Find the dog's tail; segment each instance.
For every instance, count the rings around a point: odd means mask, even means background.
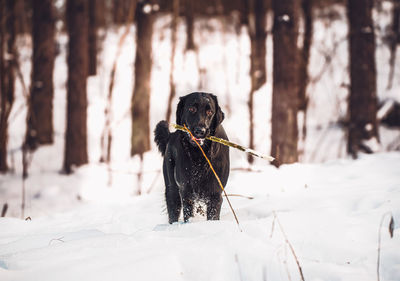
[[[164,156],[166,149],[167,144],[170,136],[169,125],[167,121],[163,120],[158,123],[154,131],[154,136],[155,134],[154,140],[157,145],[159,150],[163,156]]]

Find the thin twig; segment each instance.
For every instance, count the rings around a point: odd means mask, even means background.
[[[8,209],[8,205],[6,202],[3,206],[1,214],[1,217],[5,217],[6,214]]]
[[[281,231],[284,237],[286,243],[289,247],[296,262],[298,269],[300,273],[301,279],[303,281],[305,280],[304,277],[302,269],[296,254],[294,249],[292,245],[288,239],[288,238],[283,228],[275,211],[273,211],[273,214],[275,219],[278,224]]]
[[[144,159],[143,154],[140,154],[140,164],[139,173],[137,175],[137,191],[136,195],[140,196],[142,193],[143,175],[144,163]]]
[[[275,226],[276,217],[275,215],[272,222],[271,231],[270,238],[272,238],[274,232]]]
[[[156,174],[153,180],[153,181],[150,186],[148,190],[147,191],[148,194],[152,191],[157,181],[160,174],[161,174],[161,170],[159,170]]]
[[[250,167],[246,168],[242,167],[234,167],[236,168],[232,168],[231,171],[235,171],[248,172],[260,173],[263,172],[263,171],[259,169],[257,170],[254,169]]]
[[[15,71],[16,69],[18,80],[19,78],[22,89],[22,92],[24,97],[26,101],[26,104],[22,103],[19,108],[14,112],[16,112],[12,117],[9,122],[11,124],[23,110],[25,107],[29,102],[29,92],[26,86],[26,85],[21,69],[18,58],[18,53],[17,55],[17,59],[14,60],[14,64],[13,64]]]
[[[310,158],[309,159],[310,162],[315,162],[316,157],[318,153],[322,146],[322,145],[327,137],[328,134],[330,133],[329,126],[324,129],[324,130],[320,135],[317,141],[317,144],[313,147],[315,147],[311,154]]]
[[[62,237],[53,239],[50,240],[48,245],[50,246],[53,241],[57,241],[65,243],[64,242],[66,241],[62,240],[64,237]]]
[[[171,59],[170,70],[169,79],[170,89],[170,93],[169,97],[168,102],[166,117],[167,122],[169,122],[171,117],[172,107],[172,102],[176,94],[176,89],[174,73],[175,65],[176,48],[177,34],[177,29],[179,13],[179,0],[173,0],[173,8],[171,26],[171,56],[170,61]]]
[[[117,51],[115,56],[111,70],[107,97],[108,101],[105,111],[106,119],[104,128],[101,137],[101,147],[103,151],[103,154],[100,161],[106,161],[108,164],[111,160],[111,153],[112,131],[111,125],[112,121],[112,105],[113,93],[115,77],[118,65],[118,61],[121,54],[124,43],[129,34],[131,22],[132,22],[135,14],[136,8],[136,1],[134,1],[131,4],[128,15],[125,25],[125,29],[119,40],[117,47]],[[107,138],[107,147],[105,144]]]
[[[387,212],[382,216],[378,231],[378,248],[377,265],[377,280],[380,281],[380,262],[381,244],[381,230],[384,220],[387,215],[391,215],[391,222],[392,224],[393,218],[393,216],[391,212]],[[389,232],[390,230],[391,225],[389,227]],[[392,232],[391,235],[392,237]]]
[[[22,175],[22,185],[21,206],[21,218],[23,219],[25,215],[26,199],[26,181],[28,177],[28,171],[33,158],[33,153],[30,153],[28,147],[25,142],[22,146],[22,164],[23,168]]]
[[[240,197],[245,198],[250,200],[254,199],[254,197],[242,195],[240,194],[227,194],[227,196],[232,197]]]
[[[22,148],[22,164],[23,168],[22,177],[22,186],[21,205],[21,217],[23,220],[25,213],[25,202],[26,184],[26,180],[28,176],[28,161],[27,159],[28,155],[28,150],[25,144],[24,144]]]
[[[243,277],[241,268],[239,262],[238,256],[236,252],[235,257],[235,261],[237,265],[238,269],[239,277],[240,281],[243,281]]]
[[[288,260],[287,253],[287,248],[285,245],[284,250],[284,256],[285,254],[283,262],[288,278],[289,281],[293,280],[291,278],[291,277],[289,268],[287,260]]]
[[[156,170],[151,170],[139,172],[126,171],[122,170],[112,169],[110,169],[108,170],[114,173],[126,174],[133,175],[138,175],[140,173],[145,174],[156,173],[160,173],[161,171],[160,169]]]

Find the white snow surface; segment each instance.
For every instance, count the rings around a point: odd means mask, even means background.
[[[203,218],[198,218],[189,223],[167,224],[162,192],[128,198],[122,202],[106,203],[93,202],[81,204],[66,212],[60,212],[26,221],[15,218],[1,218],[0,223],[0,280],[226,280],[289,280],[299,280],[299,272],[292,254],[273,214],[277,216],[285,234],[294,249],[306,280],[376,280],[378,231],[381,231],[381,280],[400,280],[400,230],[396,224],[393,239],[389,235],[388,228],[391,211],[397,223],[400,218],[400,175],[399,170],[400,152],[364,156],[359,160],[338,160],[323,164],[303,164],[285,165],[278,169],[271,166],[255,167],[253,172],[233,171],[228,184],[228,193],[238,193],[254,198],[230,197],[240,223],[240,231],[225,200],[222,208],[220,221],[207,221]],[[383,225],[379,230],[381,220],[384,214]]]
[[[348,75],[345,13],[343,7],[337,5],[338,18],[331,22],[316,20],[310,67],[312,82],[308,88],[310,102],[307,120],[308,133],[305,141],[300,141],[301,163],[281,166],[279,170],[258,158],[250,167],[243,152],[231,150],[231,173],[226,190],[230,194],[237,194],[253,198],[230,196],[231,201],[240,222],[238,227],[224,198],[220,221],[208,221],[198,215],[189,223],[168,224],[161,167],[162,160],[153,143],[151,151],[145,154],[143,163],[129,156],[131,127],[129,111],[133,85],[133,71],[135,48],[133,27],[124,45],[118,64],[114,89],[112,125],[113,133],[112,161],[110,166],[98,163],[100,156],[100,136],[103,128],[110,69],[116,54],[116,46],[123,29],[107,30],[99,61],[99,74],[88,79],[88,138],[90,163],[77,169],[73,175],[60,174],[63,157],[66,105],[66,36],[60,33],[57,38],[62,53],[56,58],[54,112],[55,143],[38,149],[33,155],[25,185],[26,193],[26,207],[23,215],[21,209],[22,184],[21,145],[25,132],[26,110],[25,101],[20,82],[16,83],[16,100],[10,117],[9,162],[12,172],[0,176],[0,208],[7,202],[8,210],[5,218],[0,218],[0,280],[97,280],[300,280],[300,274],[290,247],[293,247],[306,280],[377,280],[378,238],[380,232],[380,280],[400,281],[400,245],[399,241],[400,203],[400,152],[386,152],[400,138],[399,130],[380,128],[381,153],[361,156],[359,160],[350,160],[345,153],[345,132],[334,123],[346,113]],[[244,27],[238,35],[231,25],[223,26],[219,20],[201,21],[196,22],[196,39],[200,44],[198,58],[194,52],[185,52],[185,27],[179,24],[175,75],[178,97],[193,91],[204,91],[216,93],[226,117],[223,123],[230,140],[246,146],[249,136],[247,102],[250,88],[249,69],[250,42]],[[165,117],[169,88],[170,48],[169,17],[155,22],[151,103],[151,128]],[[269,153],[272,79],[272,43],[270,35],[267,42],[268,83],[255,93],[255,149],[263,153]],[[377,35],[378,94],[380,98],[399,99],[400,85],[400,56],[397,56],[397,67],[392,90],[386,89],[389,53]],[[22,70],[27,86],[30,81],[30,41],[20,38],[27,46],[20,50]],[[375,17],[382,28],[388,23],[389,6]],[[388,229],[391,214],[395,220],[394,235],[391,239]],[[325,53],[333,55],[328,64]],[[268,30],[272,21],[268,16]]]

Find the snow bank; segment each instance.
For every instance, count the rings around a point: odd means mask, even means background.
[[[383,215],[388,212],[392,213],[396,222],[400,220],[400,174],[398,170],[400,162],[400,153],[363,156],[359,161],[339,160],[323,164],[298,164],[282,166],[279,170],[270,166],[255,167],[253,172],[233,171],[229,181],[227,190],[229,194],[237,193],[255,198],[232,197],[231,201],[240,221],[241,233],[224,199],[220,221],[208,222],[201,218],[186,224],[180,223],[168,226],[162,191],[137,197],[131,197],[123,202],[95,202],[77,205],[70,211],[37,218],[27,221],[11,218],[0,218],[0,280],[208,280],[289,280],[299,280],[299,273],[291,252],[273,215],[274,211],[295,250],[306,280],[376,280],[376,271],[379,224]],[[381,280],[400,280],[400,258],[399,227],[395,227],[394,236],[391,240],[387,230],[389,219],[387,215],[382,227],[381,260]]]

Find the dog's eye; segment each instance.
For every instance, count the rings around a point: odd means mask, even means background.
[[[192,113],[195,113],[197,111],[196,107],[192,106],[187,109]]]
[[[211,117],[213,113],[212,110],[207,110],[206,113],[208,117]]]

